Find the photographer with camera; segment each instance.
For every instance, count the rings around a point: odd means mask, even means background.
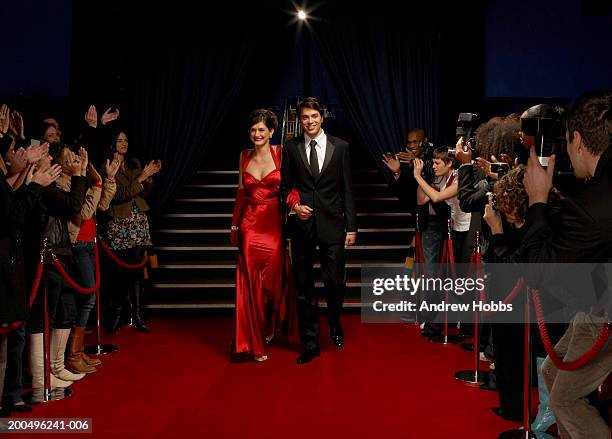
[[[549,263],[612,262],[612,211],[609,199],[612,187],[612,90],[589,92],[580,98],[568,112],[566,128],[567,152],[576,178],[584,180],[571,195],[561,200],[561,225],[554,229],[549,216],[548,196],[552,187],[555,164],[555,155],[551,155],[545,169],[538,158],[535,148],[531,150],[524,181],[529,202],[522,243],[522,257],[525,262]],[[610,429],[596,409],[589,404],[587,396],[603,382],[612,370],[612,341],[608,340],[599,354],[583,367],[572,371],[558,370],[548,356],[541,369],[551,396],[550,400],[562,438],[601,438],[610,437]],[[566,362],[574,360],[590,349],[609,316],[604,310],[577,314],[562,338],[555,346],[556,353]]]
[[[489,202],[486,206],[483,218],[491,230],[489,242],[490,253],[497,263],[516,264],[521,263],[520,242],[520,233],[525,221],[529,200],[523,184],[525,165],[519,165],[495,182],[493,193],[489,193]],[[492,409],[497,415],[509,420],[523,420],[523,388],[515,384],[523,382],[523,344],[516,342],[524,337],[524,326],[520,324],[496,322],[492,327],[492,337],[495,360],[495,372],[499,397],[499,408]],[[540,401],[538,415],[531,425],[534,431],[545,431],[555,422],[548,404],[548,393],[541,374],[538,374],[539,396]],[[490,291],[496,299],[503,300],[514,285],[516,280],[509,269],[507,282],[498,278],[494,285],[498,288]],[[554,187],[549,194],[549,201],[551,221],[558,220],[560,194]],[[546,354],[538,336],[534,336],[532,347],[533,357],[540,366]],[[549,331],[557,341],[566,328],[564,324],[549,325]],[[537,334],[536,328],[532,334]]]

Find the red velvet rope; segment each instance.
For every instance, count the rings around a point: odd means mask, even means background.
[[[40,283],[42,277],[43,269],[44,265],[42,260],[40,260],[38,265],[36,274],[30,295],[29,300],[29,306],[31,307],[36,297],[37,293],[39,289]]]
[[[101,239],[99,239],[99,243],[100,243],[102,247],[111,259],[120,266],[127,269],[140,269],[145,267],[147,260],[145,256],[143,259],[140,263],[134,264],[129,264],[120,260],[108,247],[105,242]]]
[[[55,267],[65,281],[76,291],[82,294],[89,295],[99,290],[100,286],[100,271],[98,249],[97,245],[95,246],[96,274],[96,283],[93,287],[89,288],[84,288],[79,285],[71,278],[55,255],[52,255],[52,259]]]
[[[29,298],[29,307],[31,307],[36,297],[39,288],[43,270],[43,263],[41,259],[38,265],[31,292]],[[19,327],[23,322],[19,321],[17,322],[12,322],[7,326],[0,329],[0,334],[7,334],[13,331]]]
[[[609,338],[612,328],[610,321],[606,322],[603,326],[600,334],[591,348],[576,360],[569,362],[565,362],[557,355],[551,342],[543,315],[544,315],[543,308],[540,299],[538,290],[532,289],[530,295],[533,301],[538,323],[539,332],[546,351],[549,357],[558,369],[566,371],[574,371],[584,366],[595,358],[600,352]]]
[[[427,276],[427,269],[425,264],[423,251],[422,244],[422,239],[421,232],[417,230],[416,234],[415,243],[416,248],[415,250],[417,258],[417,262],[421,264],[423,272],[424,275]]]
[[[449,265],[451,269],[451,274],[453,278],[454,279],[458,278],[457,277],[456,273],[455,260],[453,248],[453,243],[452,238],[449,237],[447,241],[446,240],[446,244],[448,248],[449,261]]]

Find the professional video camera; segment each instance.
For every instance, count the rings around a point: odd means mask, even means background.
[[[556,155],[555,173],[558,175],[565,175],[572,174],[571,163],[566,152],[566,143],[565,134],[566,128],[565,117],[566,109],[558,105],[540,104],[527,109],[521,119],[521,131],[525,134],[534,137],[536,152],[541,165],[546,167],[552,154]]]
[[[477,113],[460,113],[458,117],[456,131],[456,136],[458,140],[462,136],[465,142],[464,151],[467,151],[468,147],[472,152],[472,157],[476,158],[477,156],[475,132],[480,123],[480,119]],[[452,147],[448,149],[449,155],[454,157],[456,154],[456,147]]]

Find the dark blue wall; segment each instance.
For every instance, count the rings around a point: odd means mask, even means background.
[[[18,1],[2,1],[0,8],[2,20],[2,36],[0,40],[0,53],[2,53],[2,65],[0,69],[0,96],[39,96],[58,97],[69,95],[72,25],[72,0],[20,0]]]
[[[612,16],[593,16],[583,15],[581,0],[516,0],[512,2],[497,0],[489,0],[486,14],[485,41],[485,94],[489,97],[564,97],[573,98],[590,89],[603,88],[612,88]]]

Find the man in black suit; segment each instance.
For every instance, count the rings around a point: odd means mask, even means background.
[[[281,169],[282,177],[280,192],[284,204],[291,189],[295,187],[300,197],[300,204],[289,206],[297,218],[292,239],[292,258],[297,292],[298,312],[301,339],[305,350],[297,359],[298,365],[309,362],[320,354],[318,298],[314,283],[313,270],[315,247],[319,247],[321,274],[327,297],[327,314],[331,339],[338,348],[343,348],[344,336],[340,318],[346,286],[345,265],[345,247],[355,244],[357,232],[355,205],[353,194],[348,142],[328,135],[321,128],[323,120],[322,109],[316,98],[309,97],[303,100],[297,109],[304,135],[291,140],[285,145]]]

